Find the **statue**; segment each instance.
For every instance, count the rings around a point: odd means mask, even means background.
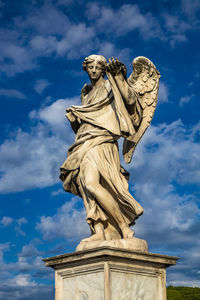
[[[81,94],[82,106],[70,106],[66,111],[66,115],[76,135],[75,143],[69,148],[67,158],[60,169],[61,172],[60,177],[63,182],[63,186],[66,191],[83,198],[86,211],[87,221],[91,229],[91,236],[81,242],[99,241],[123,239],[129,239],[133,238],[134,233],[130,226],[134,224],[136,219],[143,213],[143,208],[133,197],[129,192],[128,187],[129,174],[120,164],[118,145],[118,138],[124,137],[123,150],[123,155],[126,163],[130,163],[132,158],[133,153],[139,141],[151,122],[156,106],[160,74],[152,62],[148,59],[144,57],[138,57],[133,60],[133,72],[127,80],[126,73],[127,73],[125,65],[117,59],[109,59],[108,64],[104,57],[100,55],[91,55],[86,57],[83,63],[83,68],[88,74],[92,84],[85,84],[82,89]],[[107,81],[105,78],[107,74]]]

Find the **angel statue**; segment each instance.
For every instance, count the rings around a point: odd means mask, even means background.
[[[82,106],[76,106],[73,105],[66,110],[66,115],[76,136],[74,144],[69,148],[67,158],[60,168],[60,177],[63,182],[63,186],[66,191],[83,198],[84,204],[86,211],[86,219],[90,227],[92,235],[88,238],[81,241],[83,242],[128,239],[133,238],[134,233],[130,226],[134,224],[136,219],[143,213],[143,208],[133,197],[129,192],[128,185],[129,173],[121,166],[119,154],[118,141],[120,137],[124,137],[123,148],[123,155],[126,163],[130,163],[132,158],[133,152],[142,136],[148,127],[152,119],[156,106],[160,74],[152,62],[148,59],[144,57],[138,57],[133,60],[133,71],[129,78],[126,77],[127,71],[125,65],[117,59],[109,59],[108,64],[104,56],[99,55],[91,55],[86,57],[83,63],[83,70],[88,73],[91,83],[83,86],[81,93]]]

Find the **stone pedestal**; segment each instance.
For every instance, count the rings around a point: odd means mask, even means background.
[[[133,251],[108,247],[101,247],[57,256],[44,259],[46,266],[51,267],[55,270],[55,300],[166,300],[166,268],[176,264],[177,257],[173,257],[169,256],[145,252]]]

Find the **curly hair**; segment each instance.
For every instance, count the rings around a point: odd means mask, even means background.
[[[103,72],[103,76],[105,76],[106,72],[106,68],[107,62],[104,56],[100,55],[91,55],[85,58],[83,63],[82,66],[84,71],[87,71],[87,65],[95,61],[97,61],[102,67]]]

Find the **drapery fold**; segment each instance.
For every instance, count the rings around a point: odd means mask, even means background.
[[[60,177],[63,182],[63,186],[65,190],[74,194],[82,197],[86,208],[87,220],[92,231],[94,230],[94,222],[99,219],[106,224],[107,227],[114,224],[115,229],[119,232],[120,230],[115,223],[113,217],[109,215],[96,199],[90,194],[85,183],[84,167],[89,164],[99,172],[100,176],[100,184],[109,191],[113,199],[118,205],[120,214],[123,214],[124,218],[129,225],[133,224],[135,219],[142,214],[143,210],[141,206],[132,196],[128,190],[127,173],[120,165],[119,151],[117,141],[122,136],[128,136],[134,134],[134,128],[129,115],[124,104],[123,99],[115,83],[113,78],[108,76],[109,81],[105,81],[103,85],[98,87],[95,91],[91,90],[88,94],[82,97],[83,106],[72,106],[67,109],[67,114],[71,114],[80,121],[80,126],[77,132],[74,144],[69,148],[67,158],[61,167],[61,173]]]

